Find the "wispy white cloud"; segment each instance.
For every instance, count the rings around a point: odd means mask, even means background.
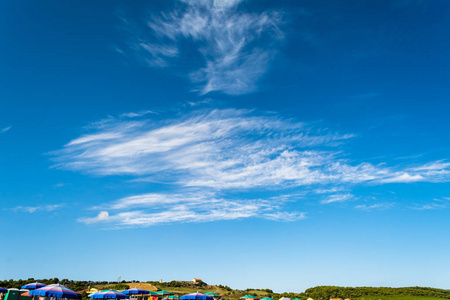
[[[416,210],[432,210],[445,209],[449,207],[449,202],[450,198],[446,197],[441,197],[443,198],[436,198],[432,200],[434,201],[424,204],[415,204],[414,206],[410,206],[411,209]],[[431,164],[434,166],[441,163],[439,162],[436,164]]]
[[[404,172],[398,172],[397,174],[389,178],[380,179],[380,182],[385,183],[406,183],[411,182],[424,181],[424,177],[420,174],[416,174],[414,175]]]
[[[282,221],[287,222],[299,220],[306,219],[306,213],[302,212],[275,212],[277,213],[272,213],[264,214],[264,218],[271,220],[278,221]]]
[[[439,203],[428,203],[430,204],[418,205],[411,207],[412,209],[417,210],[432,210],[443,209],[447,208],[447,205]]]
[[[341,153],[334,148],[354,136],[350,134],[341,135],[309,127],[303,123],[283,119],[275,115],[259,114],[250,111],[229,109],[227,110],[207,110],[195,111],[175,119],[158,122],[149,120],[131,121],[118,119],[102,122],[94,132],[82,136],[69,142],[62,150],[55,152],[59,167],[102,175],[131,175],[137,180],[144,181],[165,180],[166,182],[186,187],[204,187],[216,189],[250,188],[261,187],[272,189],[293,186],[324,185],[316,188],[316,192],[331,184],[335,190],[345,185],[365,182],[374,184],[403,183],[422,181],[448,181],[450,177],[450,164],[442,161],[411,167],[389,167],[384,164],[376,165],[365,162],[350,164],[348,160],[341,157]]]
[[[135,118],[144,116],[150,114],[157,114],[156,112],[149,110],[144,110],[146,111],[134,112],[124,113],[120,115],[120,117],[125,118]]]
[[[201,84],[198,90],[203,94],[213,91],[221,91],[225,93],[235,95],[247,93],[256,89],[256,82],[266,71],[270,62],[275,54],[276,42],[283,38],[283,34],[279,27],[281,20],[281,13],[277,11],[267,11],[259,13],[247,13],[238,8],[240,1],[227,1],[199,0],[197,1],[181,1],[173,11],[154,15],[148,20],[146,25],[143,29],[137,23],[132,25],[133,29],[128,29],[131,36],[128,45],[141,61],[152,67],[167,67],[176,63],[183,49],[182,44],[189,43],[193,49],[198,49],[203,59],[188,76],[194,81]],[[132,21],[127,19],[122,19],[128,28]]]
[[[347,193],[345,194],[334,194],[329,196],[325,199],[320,202],[323,204],[328,204],[338,202],[344,202],[348,201],[353,200],[355,199],[354,195],[350,194],[351,193]]]
[[[176,188],[177,192],[139,194],[92,207],[99,215],[81,218],[79,222],[108,224],[107,226],[116,228],[153,225],[177,222],[203,222],[257,217],[266,219],[291,221],[305,218],[305,212],[291,211],[287,208],[307,197],[317,199],[322,204],[356,201],[360,198],[352,192],[353,186],[363,184],[378,185],[398,183],[405,184],[418,181],[439,182],[450,180],[450,164],[444,161],[437,161],[411,166],[389,166],[385,163],[352,162],[342,148],[348,141],[356,137],[351,134],[339,134],[290,119],[285,119],[275,114],[244,110],[229,109],[217,110],[196,110],[170,118],[159,116],[160,121],[144,116],[138,120],[120,117],[116,118],[111,117],[86,127],[89,132],[69,142],[60,150],[53,152],[58,168],[80,171],[101,176],[126,175],[133,181],[150,181]],[[235,199],[234,192],[253,192],[268,192],[275,196]],[[387,208],[387,204],[357,205],[356,209],[371,210]]]
[[[1,129],[0,130],[0,134],[3,133],[7,132],[8,131],[12,128],[12,126],[9,126],[5,127]]]
[[[56,210],[64,206],[64,204],[55,204],[53,205],[31,206],[18,206],[11,209],[12,210],[16,212],[25,212],[29,213],[42,212],[48,212]]]
[[[278,200],[274,199],[269,200],[257,199],[231,200],[218,197],[213,193],[196,192],[181,194],[160,194],[156,193],[137,195],[124,198],[94,209],[101,210],[96,217],[86,217],[78,219],[79,222],[88,224],[99,223],[111,228],[146,227],[160,224],[179,223],[194,223],[241,219],[255,217],[278,221],[293,221],[305,218],[305,213],[291,211],[287,212],[282,210],[281,206],[284,201],[283,199]],[[118,209],[122,212],[115,213]]]
[[[394,207],[395,203],[377,203],[373,204],[369,204],[371,205],[365,204],[355,206],[356,209],[367,211],[380,210],[385,210]]]
[[[323,188],[318,188],[312,191],[315,193],[318,194],[328,194],[340,192],[345,191],[345,188],[341,186],[333,186],[335,187]]]

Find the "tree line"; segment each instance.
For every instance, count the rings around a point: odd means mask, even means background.
[[[400,295],[419,296],[438,297],[436,298],[450,299],[450,290],[441,289],[424,287],[404,287],[400,288],[378,287],[349,287],[327,286],[317,286],[306,290],[304,294],[308,297],[318,300],[327,300],[331,298],[347,298],[354,299],[366,296],[379,296]]]

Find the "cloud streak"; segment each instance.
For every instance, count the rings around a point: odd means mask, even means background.
[[[442,182],[450,180],[450,164],[444,161],[436,161],[414,166],[389,166],[385,163],[376,165],[368,162],[352,162],[343,150],[346,143],[355,138],[353,134],[340,134],[272,114],[247,110],[227,109],[193,110],[170,118],[153,114],[143,115],[137,120],[133,118],[110,118],[94,123],[86,128],[87,133],[70,141],[61,149],[52,153],[56,162],[55,167],[102,176],[128,176],[130,181],[155,182],[166,187],[166,193],[139,194],[93,207],[99,213],[95,216],[80,218],[79,221],[88,224],[108,224],[109,228],[144,227],[161,224],[203,222],[252,218],[260,218],[277,221],[288,221],[304,219],[306,213],[289,210],[290,204],[306,197],[316,198],[321,205],[331,205],[360,199],[350,191],[356,185],[379,185],[418,182]],[[240,194],[261,192],[279,196],[235,199],[236,192]],[[361,210],[371,210],[385,208],[384,204],[355,206]]]
[[[32,206],[18,206],[14,208],[11,209],[12,211],[19,212],[35,213],[36,212],[50,212],[58,209],[64,206],[64,204],[56,204],[54,205]]]
[[[271,199],[270,201],[261,199],[247,199],[231,200],[218,197],[213,193],[197,192],[192,193],[174,194],[164,194],[152,193],[132,196],[120,199],[112,203],[106,204],[94,209],[101,209],[97,216],[93,217],[89,217],[79,218],[78,221],[87,224],[99,223],[103,224],[109,228],[122,228],[145,227],[164,224],[175,223],[196,223],[253,218],[257,217],[269,220],[290,222],[306,218],[306,214],[302,212],[287,212],[281,211],[281,206],[284,201],[283,199]],[[117,214],[116,211],[122,211]]]
[[[351,164],[341,156],[336,147],[355,136],[348,134],[336,134],[312,128],[303,123],[283,119],[275,115],[259,114],[244,110],[227,109],[227,110],[204,110],[191,112],[179,118],[160,122],[148,120],[134,121],[112,119],[85,135],[71,141],[60,151],[55,152],[59,168],[75,170],[104,176],[115,175],[131,175],[135,180],[144,181],[160,180],[185,187],[204,187],[218,190],[227,189],[249,189],[262,187],[272,189],[313,185],[369,183],[373,184],[404,183],[420,181],[448,181],[450,177],[449,163],[439,161],[419,166],[404,168],[376,165],[366,162]]]
[[[283,34],[279,27],[281,23],[281,13],[277,11],[267,11],[259,13],[246,13],[238,8],[240,1],[220,1],[206,0],[188,1],[181,1],[173,11],[151,16],[144,27],[133,23],[140,30],[130,30],[128,46],[139,60],[151,67],[164,68],[176,64],[183,59],[184,52],[188,52],[195,48],[202,59],[194,59],[196,66],[187,74],[193,82],[200,84],[197,89],[202,95],[217,90],[232,95],[246,94],[257,89],[256,84],[258,80],[266,71],[276,51],[278,41],[283,40]],[[124,24],[130,24],[131,20],[124,20]],[[141,33],[136,37],[136,31]]]
[[[13,127],[10,126],[6,126],[8,127],[3,127],[5,128],[0,129],[0,134],[3,133],[4,133],[8,131]]]

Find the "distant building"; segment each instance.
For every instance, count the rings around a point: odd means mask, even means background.
[[[197,278],[195,278],[191,281],[195,283],[202,282],[202,280]]]
[[[160,278],[159,283],[163,283],[163,280],[161,279]]]

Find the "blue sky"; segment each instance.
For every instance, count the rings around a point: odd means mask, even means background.
[[[395,1],[177,1],[48,1],[39,3],[4,1],[0,4],[2,46],[0,50],[0,199],[1,206],[0,233],[8,246],[0,248],[0,279],[58,277],[79,280],[114,280],[119,276],[126,280],[189,280],[198,276],[210,284],[225,284],[235,288],[270,288],[276,291],[301,291],[314,285],[373,286],[416,286],[450,288],[449,232],[450,184],[449,68],[450,3],[442,1],[399,0]]]

